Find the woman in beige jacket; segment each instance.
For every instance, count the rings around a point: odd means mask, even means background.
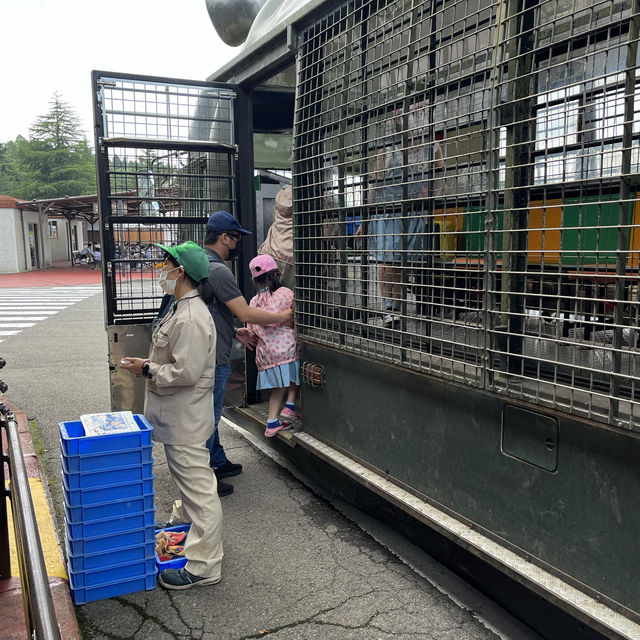
[[[214,384],[216,340],[215,326],[206,303],[211,293],[208,282],[209,262],[204,250],[193,242],[186,242],[175,247],[156,245],[165,251],[167,259],[160,274],[159,283],[162,289],[176,298],[172,307],[155,329],[148,359],[124,357],[122,367],[136,376],[148,378],[145,400],[145,415],[154,428],[153,440],[164,444],[168,467],[180,493],[183,513],[181,520],[192,522],[185,544],[186,567],[179,569],[167,569],[159,575],[159,583],[169,589],[182,589],[218,583],[221,579],[222,543],[222,513],[215,474],[209,465],[209,452],[205,444],[213,431],[214,423],[211,398]]]

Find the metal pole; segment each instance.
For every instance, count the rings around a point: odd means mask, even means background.
[[[7,579],[11,577],[11,572],[9,546],[8,521],[7,506],[9,495],[4,477],[4,465],[8,464],[9,458],[3,454],[2,457],[3,469],[2,498],[1,496],[2,503],[0,506],[0,579]]]
[[[507,371],[519,375],[524,374],[523,348],[525,272],[526,268],[528,215],[532,176],[531,161],[535,140],[535,128],[532,122],[533,104],[529,84],[534,62],[533,52],[534,44],[534,12],[539,0],[507,0],[507,27],[505,35],[506,44],[509,54],[507,86],[510,109],[501,111],[501,123],[506,125],[507,145],[505,163],[505,175],[501,285],[501,324],[506,330]]]
[[[630,23],[627,50],[624,101],[624,118],[622,144],[622,154],[617,239],[615,295],[613,349],[613,375],[610,380],[610,418],[616,423],[619,419],[622,358],[623,332],[626,281],[629,246],[629,228],[632,206],[631,173],[633,137],[633,127],[635,123],[635,105],[637,72],[636,65],[640,32],[640,1],[633,0],[633,16]]]
[[[67,229],[68,237],[68,241],[69,255],[72,269],[74,266],[74,257],[72,235],[72,214],[64,214],[68,224]]]
[[[18,425],[11,411],[4,405],[0,403],[0,425],[6,429],[8,448],[8,458],[11,474],[11,488],[12,510],[16,531],[21,534],[16,536],[18,555],[25,561],[20,573],[25,577],[22,584],[25,612],[25,618],[28,622],[30,631],[35,630],[38,640],[62,640],[49,587],[46,567],[30,491],[27,472],[20,443]]]
[[[6,483],[4,469],[4,465],[9,463],[9,458],[3,454],[5,453],[0,451],[2,463],[2,475],[3,479],[0,509],[0,579],[8,579],[11,575],[8,526],[7,505],[9,494]],[[7,390],[7,385],[0,379],[0,394]],[[0,357],[0,370],[6,365],[4,358]],[[1,427],[0,429],[0,443],[1,441]],[[0,420],[0,427],[3,425]]]

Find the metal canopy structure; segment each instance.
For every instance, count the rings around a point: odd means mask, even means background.
[[[42,214],[46,214],[50,217],[63,217],[69,220],[78,218],[82,218],[92,224],[96,222],[98,218],[97,207],[97,194],[92,195],[74,196],[69,196],[58,198],[32,200],[30,201],[18,201],[15,206],[22,210],[34,211]]]
[[[93,226],[98,220],[99,217],[97,203],[98,197],[96,193],[91,195],[72,196],[44,199],[36,199],[28,201],[17,201],[15,205],[18,209],[36,212],[45,217],[57,219],[63,218],[67,220],[70,228],[72,220],[77,219],[85,220],[89,224]],[[71,234],[71,230],[68,235],[68,254],[73,266],[73,248]]]
[[[33,211],[53,217],[63,217],[69,220],[81,218],[92,224],[98,221],[99,216],[97,204],[99,199],[97,194],[77,196],[68,196],[59,198],[43,199],[16,202],[17,209]],[[114,193],[114,197],[126,200],[128,211],[133,212],[139,211],[141,202],[145,200],[136,196],[136,191]],[[158,197],[171,198],[171,189],[157,188]]]

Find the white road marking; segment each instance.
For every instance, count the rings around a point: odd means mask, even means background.
[[[34,325],[34,322],[27,323],[21,322],[10,323],[6,322],[0,322],[0,329],[11,329],[16,328],[18,329],[27,328]]]
[[[31,327],[57,313],[81,301],[102,291],[101,285],[91,287],[53,287],[26,289],[0,289],[0,336],[11,336],[19,333],[24,329]]]

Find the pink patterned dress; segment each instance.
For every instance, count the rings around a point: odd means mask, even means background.
[[[293,328],[283,325],[256,325],[249,322],[246,326],[258,336],[258,342],[256,348],[256,364],[259,372],[257,385],[257,389],[283,388],[289,387],[291,383],[300,384],[300,374],[299,347],[296,341]],[[250,302],[250,307],[272,312],[282,312],[293,307],[293,291],[283,286],[272,293],[267,289],[260,291]]]

